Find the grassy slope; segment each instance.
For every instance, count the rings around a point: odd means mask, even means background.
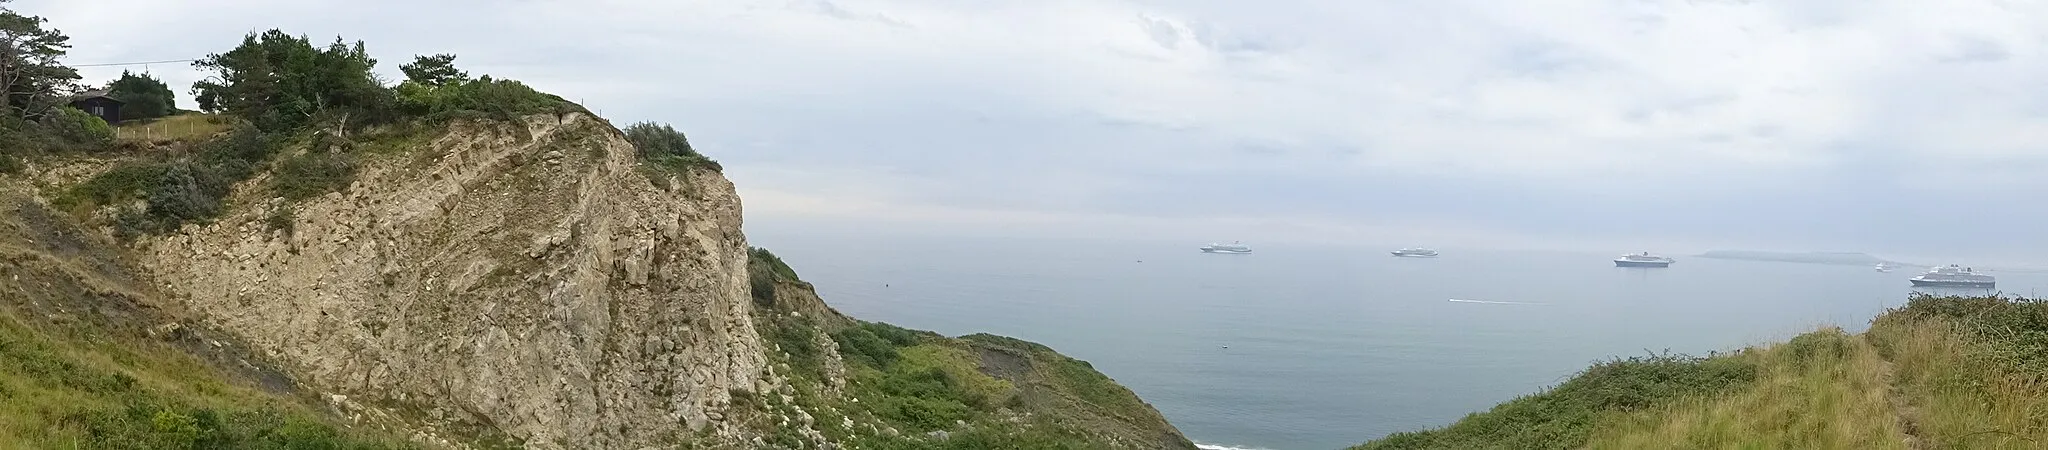
[[[1769,349],[1744,353],[1741,357],[1753,360],[1760,370],[1757,379],[1745,387],[1723,395],[1686,398],[1648,411],[1612,416],[1586,441],[1586,447],[1600,449],[1628,449],[1678,446],[1684,448],[1790,448],[1895,449],[1905,447],[1901,430],[1889,400],[1884,364],[1875,349],[1861,339],[1833,328],[1803,335]]]
[[[284,393],[289,385],[263,376],[260,370],[223,371],[236,357],[223,350],[232,346],[211,345],[200,331],[159,328],[170,316],[144,303],[135,282],[111,248],[10,190],[11,180],[0,180],[0,363],[0,447],[13,448],[97,448],[120,449],[245,448],[345,449],[404,448],[403,441],[338,427],[339,419],[309,407],[309,403]],[[216,350],[206,358],[199,357],[194,349]]]
[[[2048,445],[2048,303],[1987,298],[1916,297],[1906,306],[1885,313],[1861,336],[1830,328],[1799,336],[1785,343],[1701,359],[1662,361],[1652,358],[1604,363],[1549,391],[1511,401],[1441,429],[1394,434],[1356,447],[1374,449],[1443,448],[1813,448],[1838,449],[1977,448],[2042,448]],[[1712,373],[1738,373],[1748,367],[1752,376],[1705,376]]]

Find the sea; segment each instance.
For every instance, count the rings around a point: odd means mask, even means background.
[[[1859,332],[1877,315],[1908,300],[1914,267],[1881,274],[1870,267],[1676,257],[1678,262],[1665,269],[1616,268],[1610,260],[1632,248],[1605,252],[1553,252],[1442,248],[1438,258],[1394,258],[1385,246],[1255,245],[1255,254],[1204,254],[1192,243],[1054,239],[816,235],[759,232],[750,240],[779,254],[836,309],[858,318],[955,335],[986,332],[1035,341],[1085,361],[1137,393],[1189,437],[1207,449],[1339,449],[1396,432],[1433,428],[1564,381],[1590,364],[1612,358],[1664,353],[1703,354],[1776,341],[1830,325]],[[2004,292],[2025,294],[2048,286],[2048,273],[1993,273]]]

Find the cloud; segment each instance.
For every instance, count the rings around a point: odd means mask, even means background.
[[[1196,232],[1235,216],[1269,217],[1419,236],[1454,228],[1476,241],[1646,241],[2019,252],[2015,247],[2048,245],[2028,227],[1917,213],[1912,208],[1977,208],[2020,219],[2048,218],[2028,203],[2043,194],[2048,140],[2048,4],[1995,1],[1833,0],[1778,2],[1677,0],[1241,2],[1215,0],[1047,1],[759,0],[708,2],[271,2],[220,0],[189,2],[20,0],[17,9],[49,16],[76,38],[75,62],[188,58],[226,49],[247,32],[274,27],[312,35],[366,39],[395,79],[395,64],[411,54],[458,53],[466,70],[520,79],[583,102],[618,121],[655,120],[675,123],[729,167],[754,211],[777,220],[895,214],[1048,217],[1078,229],[1121,220],[1160,220]],[[176,85],[198,78],[186,68],[151,66]],[[98,80],[119,72],[110,68],[87,71]],[[821,205],[876,205],[850,211]]]

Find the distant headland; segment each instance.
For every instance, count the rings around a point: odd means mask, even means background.
[[[1713,250],[1697,256],[1705,258],[1785,262],[1824,264],[1857,265],[1872,265],[1888,261],[1871,255],[1855,252],[1786,252],[1735,250]]]

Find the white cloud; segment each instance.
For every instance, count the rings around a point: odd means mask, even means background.
[[[193,57],[232,46],[244,32],[268,28],[364,40],[390,66],[414,53],[454,52],[469,71],[515,77],[588,104],[619,121],[658,120],[676,123],[732,168],[756,211],[983,215],[978,209],[1078,217],[1133,214],[1131,204],[1184,215],[1212,214],[1218,203],[1299,205],[1285,217],[1421,229],[1463,227],[1511,236],[1539,221],[1600,226],[1604,218],[1498,217],[1497,209],[1591,201],[1589,211],[1694,199],[1820,199],[1854,214],[1782,207],[1779,215],[1875,215],[1895,196],[1944,191],[1959,181],[1994,183],[2002,189],[2048,190],[2029,169],[2048,166],[2048,54],[2048,3],[1992,0],[1825,0],[1790,2],[1653,0],[1278,2],[1199,0],[1090,1],[752,0],[706,2],[272,2],[217,0],[188,2],[20,0],[17,9],[48,15],[78,39],[76,62]],[[1443,206],[1396,222],[1372,217],[1385,198],[1421,196]],[[1309,187],[1278,193],[1254,184],[1295,180]],[[154,66],[176,85],[197,74]],[[1206,180],[1204,195],[1188,194],[1189,180]],[[1470,185],[1492,197],[1456,197]],[[1782,235],[1826,236],[1825,230],[1804,229]],[[88,76],[109,79],[118,69],[95,69]],[[1712,234],[1711,224],[1673,233]]]

